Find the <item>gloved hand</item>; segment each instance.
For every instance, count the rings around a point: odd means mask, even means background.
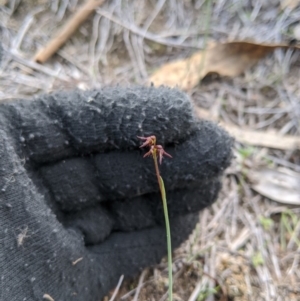
[[[140,142],[136,136],[156,135],[158,144],[162,144],[173,159],[165,158],[160,168],[166,187],[174,249],[189,236],[198,220],[198,211],[215,201],[221,185],[220,178],[224,170],[230,164],[232,140],[224,131],[212,123],[197,120],[193,115],[192,107],[187,96],[176,89],[147,87],[125,88],[116,87],[92,91],[59,92],[55,94],[40,96],[33,100],[14,101],[0,104],[0,269],[1,273],[0,301],[42,300],[45,293],[57,301],[79,300],[90,301],[99,300],[116,285],[121,275],[132,276],[145,267],[159,262],[166,253],[165,231],[161,200],[152,158],[143,158],[144,150],[139,149]]]

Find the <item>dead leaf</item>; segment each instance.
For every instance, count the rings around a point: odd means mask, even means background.
[[[293,205],[300,205],[300,174],[285,168],[277,169],[264,168],[264,169],[249,172],[248,177],[252,183],[252,188],[259,193],[264,196],[275,201],[286,204]]]
[[[224,128],[238,141],[245,144],[283,150],[289,150],[300,149],[300,137],[296,136],[286,135],[282,135],[277,132],[259,131],[252,130],[248,128],[242,128],[238,126],[219,121],[215,118],[206,110],[195,107],[195,111],[200,118],[215,121],[217,122]]]
[[[280,6],[283,11],[285,9],[288,8],[292,10],[295,9],[299,4],[300,6],[300,1],[298,0],[281,0],[280,2]]]
[[[151,76],[149,81],[155,85],[165,85],[173,87],[176,86],[184,90],[188,90],[196,86],[203,77],[210,73],[217,73],[223,76],[233,77],[242,74],[246,69],[251,67],[266,55],[277,48],[285,48],[300,49],[300,46],[292,46],[285,44],[260,44],[241,41],[218,44],[213,44],[205,50],[198,51],[189,58],[183,59],[168,63],[162,66]]]

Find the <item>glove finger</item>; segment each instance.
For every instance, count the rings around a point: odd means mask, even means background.
[[[79,230],[84,240],[86,245],[98,244],[106,239],[112,231],[117,231],[126,232],[139,230],[160,225],[164,225],[164,219],[163,208],[160,193],[154,193],[126,200],[121,200],[105,202],[100,205],[73,213],[67,214],[63,222],[66,227]],[[216,198],[221,186],[219,179],[214,179],[211,181],[207,180],[202,183],[196,188],[171,191],[167,194],[169,217],[171,218],[197,212],[213,203]]]
[[[103,205],[97,205],[99,206],[89,208],[77,212],[72,214],[67,214],[61,221],[67,229],[71,228],[78,231],[85,243],[85,245],[97,244],[105,240],[111,233],[113,229],[115,223],[114,219],[108,210],[107,211]]]
[[[114,220],[114,229],[121,231],[130,231],[142,229],[159,224],[164,225],[164,218],[163,207],[160,193],[152,193],[150,194],[123,201],[114,201],[108,204],[107,208]],[[196,188],[192,189],[186,189],[170,191],[167,194],[168,212],[170,217],[176,217],[190,213],[195,213],[212,204],[216,199],[221,186],[219,179],[215,179],[212,181],[207,181],[201,184]]]
[[[56,161],[67,157],[96,152],[101,152],[114,149],[121,149],[138,148],[137,136],[159,133],[161,144],[175,143],[185,138],[193,130],[194,118],[191,104],[187,95],[178,90],[165,87],[144,87],[126,88],[116,87],[114,88],[105,88],[101,90],[87,91],[60,92],[49,95],[39,96],[33,101],[25,100],[1,104],[0,111],[2,115],[0,122],[3,126],[7,126],[18,147],[22,151],[21,155],[26,157],[38,163],[44,163]]]
[[[116,199],[127,199],[141,195],[159,191],[152,158],[143,159],[143,153],[139,151],[121,152],[117,150],[87,158],[73,158],[44,166],[40,170],[40,174],[55,199],[64,211],[71,211],[80,210],[104,201],[110,201]],[[232,139],[220,128],[210,122],[200,121],[197,127],[197,131],[183,143],[173,147],[165,148],[172,155],[173,159],[166,158],[160,167],[167,191],[178,189],[191,188],[198,186],[207,179],[218,178],[229,164],[232,156]]]

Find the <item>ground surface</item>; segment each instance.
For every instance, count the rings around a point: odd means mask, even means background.
[[[295,29],[299,24],[300,8],[299,1],[291,1],[290,7],[282,8],[285,1],[267,0],[227,0],[205,1],[195,0],[121,1],[113,1],[101,7],[80,29],[55,57],[42,66],[30,62],[36,50],[46,43],[51,35],[82,2],[75,0],[27,0],[0,0],[0,35],[6,55],[0,75],[0,100],[22,98],[59,89],[72,89],[76,87],[83,89],[117,83],[124,85],[135,83],[144,84],[155,68],[172,59],[187,57],[197,49],[204,47],[209,40],[221,41],[250,39],[257,42],[294,42],[297,37]],[[280,150],[244,145],[236,141],[235,148],[236,158],[226,175],[222,191],[217,202],[212,207],[201,212],[199,225],[188,241],[176,253],[174,258],[175,300],[300,300],[300,244],[299,240],[300,224],[300,207],[276,202],[263,196],[252,190],[250,175],[262,167],[270,167],[274,170],[283,169],[300,173],[300,151],[293,149]],[[196,87],[188,92],[197,105],[225,122],[259,131],[275,131],[281,134],[299,136],[300,130],[300,63],[299,52],[277,50],[241,76],[234,78],[207,77]],[[164,261],[159,266],[143,272],[136,281],[124,284],[119,294],[122,300],[166,300],[167,282],[166,265]]]

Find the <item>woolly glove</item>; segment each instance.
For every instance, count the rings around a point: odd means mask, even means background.
[[[99,90],[63,92],[40,96],[32,100],[21,100],[0,104],[0,271],[1,275],[0,290],[0,301],[42,300],[45,293],[57,301],[79,300],[98,301],[115,286],[121,275],[131,276],[148,266],[159,262],[166,253],[166,243],[163,211],[152,158],[143,159],[144,150],[139,149],[140,142],[136,136],[156,135],[158,144],[162,144],[174,159],[164,158],[160,169],[166,187],[174,248],[179,246],[190,234],[198,220],[198,212],[214,201],[220,188],[220,178],[224,170],[230,164],[232,140],[224,131],[212,123],[195,119],[191,104],[186,95],[176,89],[147,87],[122,88],[116,87]]]

